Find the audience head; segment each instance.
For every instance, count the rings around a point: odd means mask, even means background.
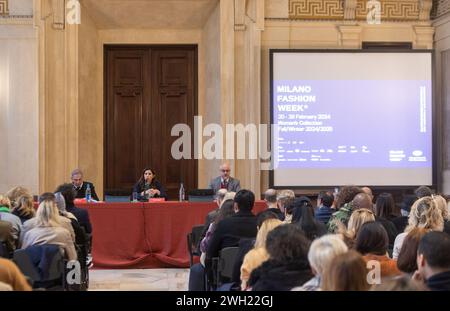
[[[36,213],[36,226],[39,227],[53,227],[58,226],[60,225],[59,218],[59,213],[54,200],[43,200],[39,205],[38,209]]]
[[[31,195],[25,194],[17,199],[15,206],[12,209],[12,211],[17,211],[23,216],[30,217],[30,218],[35,216],[35,212],[33,198]]]
[[[450,235],[442,232],[431,231],[425,234],[419,243],[417,257],[417,264],[419,273],[426,279],[436,274],[443,272],[450,271]]]
[[[59,192],[63,195],[66,205],[70,206],[73,205],[74,200],[76,195],[72,185],[70,184],[63,184],[59,186],[58,187],[55,192]]]
[[[313,240],[325,233],[321,231],[319,224],[314,217],[314,210],[312,206],[309,201],[299,198],[294,200],[294,207],[292,211],[292,219],[291,223],[296,225],[300,227],[303,231],[308,239]]]
[[[81,170],[82,169],[76,168],[78,169],[73,170],[71,174],[71,179],[73,186],[78,187],[82,186],[83,182],[83,174]]]
[[[373,194],[372,189],[366,186],[364,187],[362,187],[361,190],[368,195],[369,195],[369,196],[371,199],[372,202],[374,197]]]
[[[332,206],[334,202],[334,196],[332,192],[328,191],[324,191],[319,193],[318,199],[319,203],[318,201],[319,206],[322,205],[326,207],[332,207]]]
[[[340,189],[340,190],[337,195],[336,200],[336,208],[339,209],[346,204],[351,202],[358,193],[362,193],[362,191],[359,187],[353,186],[345,186]]]
[[[408,233],[404,240],[399,254],[397,260],[397,266],[399,270],[405,273],[414,273],[418,269],[417,264],[417,256],[418,246],[421,239],[428,231],[422,228],[415,228]]]
[[[323,273],[330,263],[335,257],[340,255],[348,251],[348,247],[347,246],[338,235],[333,235],[329,234],[321,237],[313,241],[309,250],[308,254],[308,258],[309,262],[314,274],[319,276]]]
[[[7,207],[5,208],[11,209],[11,203],[9,198],[0,194],[0,207]]]
[[[138,183],[142,185],[148,184],[152,184],[155,179],[156,181],[156,177],[157,175],[155,170],[149,167],[145,168],[144,168],[141,175],[139,180]]]
[[[275,205],[277,202],[277,191],[274,189],[268,189],[264,194],[264,200],[265,200],[267,204],[271,205]]]
[[[433,195],[432,197],[434,200],[438,208],[441,212],[444,221],[447,221],[449,218],[449,214],[447,202],[445,198],[443,196],[439,195]]]
[[[256,238],[256,239],[254,247],[256,248],[265,247],[266,245],[266,241],[268,233],[270,232],[278,226],[283,224],[283,222],[278,219],[270,218],[272,219],[266,219],[259,228]]]
[[[357,252],[353,250],[349,250],[349,251],[334,257],[324,271],[322,278],[321,288],[326,291],[365,291],[371,287],[367,281],[367,275],[368,271],[366,267],[366,264],[361,255]]]
[[[411,195],[405,195],[400,205],[400,209],[402,216],[409,216],[411,209],[412,206],[417,199],[417,195],[413,195],[409,194]]]
[[[24,195],[32,195],[30,191],[23,187],[19,186],[11,189],[6,193],[6,197],[10,200],[10,205],[11,209],[15,205],[18,198]]]
[[[276,214],[272,211],[269,209],[267,209],[257,214],[256,219],[257,224],[257,228],[261,228],[261,227],[263,223],[264,222],[269,219],[279,219],[277,214]]]
[[[381,218],[388,219],[392,216],[395,215],[395,202],[393,196],[389,193],[381,193],[377,198],[375,212],[376,216]]]
[[[415,190],[414,192],[417,198],[419,198],[419,199],[424,197],[431,196],[433,193],[431,189],[429,187],[425,186],[421,186],[416,189]]]
[[[248,212],[252,210],[255,200],[255,198],[254,193],[248,190],[244,189],[237,192],[234,198],[234,201],[235,211],[248,211]]]
[[[230,191],[226,193],[222,201],[222,205],[226,200],[234,200],[235,196],[236,196],[236,192],[235,192]]]
[[[444,220],[442,216],[442,213],[439,209],[435,201],[430,197],[423,197],[415,202],[411,208],[411,210],[408,221],[408,225],[404,232],[408,232],[415,228],[422,228],[439,231],[442,231],[444,226]]]
[[[227,200],[223,202],[221,207],[218,212],[214,220],[214,222],[216,225],[222,220],[235,214],[234,207],[234,201],[232,200]]]
[[[43,203],[42,202],[47,200],[50,201],[56,201],[56,197],[54,193],[48,192],[46,192],[42,194],[39,197],[39,203]]]
[[[374,213],[370,210],[366,209],[360,209],[353,211],[350,217],[347,228],[347,237],[353,239],[356,237],[360,230],[363,225],[368,222],[372,222],[375,221],[375,217]]]
[[[352,206],[353,210],[364,209],[373,210],[373,205],[371,197],[367,194],[362,192],[363,193],[360,193],[356,194],[352,201]]]
[[[60,212],[66,212],[66,205],[64,197],[60,192],[56,192],[58,193],[55,193],[55,202],[57,207]]]
[[[427,291],[428,289],[423,283],[413,280],[408,276],[400,276],[402,277],[397,277],[383,280],[380,285],[376,285],[371,288],[371,291],[382,291],[386,292],[399,291]]]
[[[388,247],[389,241],[388,235],[385,228],[378,222],[371,221],[363,224],[356,237],[355,245],[355,249],[363,255],[370,254],[378,255],[382,256],[387,254]]]
[[[226,163],[222,163],[219,169],[220,171],[220,175],[222,178],[227,179],[230,177],[231,168],[229,163],[225,162]]]
[[[219,189],[216,194],[215,197],[216,202],[219,207],[220,207],[222,202],[223,202],[224,198],[227,193],[227,189]]]
[[[306,237],[301,229],[294,225],[290,224],[285,224],[275,228],[267,235],[266,248],[270,258],[279,262],[284,263],[295,261],[307,261],[307,256],[310,245],[310,241]]]
[[[282,190],[277,192],[277,203],[278,207],[281,211],[281,212],[285,213],[285,210],[288,205],[295,199],[295,193],[291,190]]]

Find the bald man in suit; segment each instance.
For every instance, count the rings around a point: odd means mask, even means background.
[[[230,170],[231,172],[230,166],[228,163],[224,163],[219,168],[220,172],[220,176],[216,177],[217,178],[212,179],[208,186],[208,189],[212,189],[213,190],[215,195],[220,189],[225,189],[229,192],[237,192],[241,189],[240,182],[239,180],[230,176]]]

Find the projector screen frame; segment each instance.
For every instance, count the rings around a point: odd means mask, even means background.
[[[435,55],[434,50],[422,49],[366,49],[368,50],[360,49],[285,49],[271,48],[269,51],[269,93],[270,99],[269,108],[271,129],[274,122],[273,108],[274,103],[273,96],[274,92],[273,85],[273,58],[275,53],[347,53],[345,54],[358,53],[382,54],[391,53],[426,53],[431,55],[431,79],[432,101],[431,105],[432,117],[432,158],[432,185],[426,185],[438,190],[437,187],[440,183],[441,176],[437,173],[441,171],[442,165],[442,158],[440,155],[442,147],[442,139],[440,139],[442,131],[442,121],[436,116],[442,114],[442,108],[436,101],[436,95],[434,79],[435,79]],[[285,186],[274,186],[274,171],[272,168],[269,172],[269,188],[275,189],[310,190],[321,190],[344,186],[346,185],[331,185]],[[418,185],[413,186],[411,185],[379,185],[375,186],[371,185],[359,185],[362,186],[368,186],[378,191],[389,190],[404,190],[415,189]],[[274,160],[272,147],[273,145],[273,133],[269,142],[270,150],[272,150],[271,158],[272,164]]]

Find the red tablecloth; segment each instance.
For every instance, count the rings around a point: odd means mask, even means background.
[[[189,267],[189,261],[186,237],[194,225],[203,224],[207,213],[217,207],[214,203],[163,202],[165,203],[99,203],[78,205],[88,210],[93,228],[93,253],[94,267],[109,268],[148,268],[171,267]],[[262,201],[257,201],[253,210],[255,214],[265,209],[267,205]]]

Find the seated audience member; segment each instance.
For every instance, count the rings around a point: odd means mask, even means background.
[[[66,211],[74,215],[78,221],[78,222],[84,229],[87,234],[92,233],[92,228],[89,217],[88,211],[84,209],[78,208],[74,205],[75,193],[71,184],[63,184],[57,188],[56,192],[60,192],[63,196],[65,201],[66,207]]]
[[[316,291],[320,290],[320,286],[322,274],[329,265],[332,260],[336,257],[347,252],[348,248],[347,246],[338,235],[333,235],[329,234],[317,239],[312,242],[310,249],[308,253],[308,258],[311,269],[314,277],[300,287],[297,287],[292,290],[297,291]]]
[[[0,282],[8,285],[15,291],[31,291],[32,289],[28,283],[25,277],[20,270],[13,261],[1,258],[0,259]]]
[[[397,233],[403,233],[408,224],[408,219],[411,209],[412,206],[417,199],[416,195],[405,195],[400,205],[400,212],[401,216],[397,217],[396,219],[392,220],[397,229]]]
[[[285,216],[278,206],[277,201],[277,191],[274,189],[268,189],[264,194],[264,200],[267,204],[267,208],[276,214],[282,222],[284,220]]]
[[[363,192],[357,187],[344,187],[341,192],[338,195],[338,200],[345,199],[346,202],[350,196],[354,194],[354,196],[351,201],[344,204],[338,211],[333,214],[328,223],[328,231],[331,233],[335,233],[338,228],[338,221],[346,226],[353,211],[359,209],[364,208],[372,211],[372,202],[370,196]]]
[[[0,195],[0,220],[5,221],[11,223],[12,227],[12,235],[17,244],[17,242],[20,236],[22,229],[22,223],[20,219],[20,218],[15,215],[13,215],[10,211],[11,206],[10,201],[6,196]]]
[[[2,242],[6,248],[6,249],[3,250],[7,253],[5,254],[4,252],[3,256],[0,253],[0,257],[5,257],[8,258],[12,255],[15,250],[17,246],[17,242],[14,238],[12,234],[13,229],[12,228],[12,224],[9,222],[0,220],[0,242]]]
[[[244,291],[247,287],[247,283],[250,275],[253,270],[258,267],[264,262],[269,259],[269,255],[266,249],[266,241],[268,233],[280,225],[283,224],[281,220],[277,219],[266,219],[262,224],[262,226],[258,228],[258,232],[256,237],[256,241],[253,248],[246,254],[243,260],[240,271],[241,287]]]
[[[90,188],[91,192],[91,196],[93,200],[99,201],[99,199],[96,193],[93,183],[86,181],[83,180],[83,174],[81,170],[79,169],[75,169],[71,174],[71,179],[74,191],[75,191],[75,198],[85,199],[86,195],[86,191],[88,187]]]
[[[436,203],[438,207],[441,212],[444,222],[444,226],[443,231],[448,234],[450,234],[450,229],[449,212],[447,202],[445,198],[443,196],[439,195],[433,195],[432,197]]]
[[[221,206],[224,201],[224,199],[225,195],[229,192],[225,189],[221,189],[216,193],[215,197],[215,201],[217,205],[217,208],[207,214],[207,216],[205,220],[205,224],[206,230],[210,227],[208,226],[213,222],[215,217],[218,213]],[[205,230],[205,233],[206,235],[206,231]]]
[[[244,238],[239,240],[239,248],[234,265],[232,278],[232,282],[237,286],[235,287],[241,288],[240,284],[241,280],[241,268],[245,256],[250,250],[254,248],[256,240],[255,238]],[[259,229],[266,220],[273,219],[279,219],[278,216],[269,209],[267,209],[261,212],[256,215],[257,230],[259,231]]]
[[[421,186],[416,189],[415,189],[414,193],[418,199],[425,197],[431,197],[433,194],[433,192],[429,187],[425,186]]]
[[[297,225],[301,229],[302,229],[308,239],[312,241],[317,238],[327,233],[327,229],[325,225],[314,218],[314,210],[312,206],[308,201],[302,200],[302,198],[298,198],[292,203],[294,207],[292,213],[292,219],[291,223]]]
[[[35,216],[35,212],[33,198],[31,195],[26,194],[18,198],[16,203],[12,208],[12,214],[13,214],[20,218],[22,224],[26,221],[34,217]]]
[[[396,210],[395,202],[392,195],[389,193],[382,193],[377,197],[375,211],[376,221],[383,225],[388,235],[389,241],[389,245],[388,249],[390,254],[392,254],[395,239],[398,234],[397,229],[393,221],[395,219],[399,216],[396,215],[395,208]]]
[[[71,223],[71,220],[62,216],[58,214],[58,224],[69,232],[73,242],[74,240],[75,242],[75,233]],[[38,221],[35,217],[31,219],[26,221],[23,225],[23,235],[30,230],[36,227]],[[56,204],[55,197],[56,196],[52,193],[45,193],[40,196],[39,201],[40,203],[46,200],[51,201]]]
[[[211,259],[219,256],[220,250],[226,247],[237,247],[239,244],[239,240],[243,238],[255,238],[257,233],[256,222],[256,217],[253,215],[252,210],[255,200],[253,192],[244,189],[237,192],[234,201],[234,207],[235,213],[234,215],[223,220],[218,224],[210,240],[206,254],[205,266],[210,277],[211,267]]]
[[[286,223],[290,223],[291,221],[292,214],[285,210],[287,206],[290,206],[290,204],[295,198],[295,193],[291,190],[282,190],[277,192],[277,205],[279,209],[284,215],[285,217],[284,222]]]
[[[365,291],[369,290],[370,286],[367,280],[368,269],[366,267],[366,263],[360,254],[353,250],[349,250],[349,251],[333,258],[324,271],[322,276],[321,289],[327,291]]]
[[[370,210],[366,209],[359,209],[354,211],[351,216],[349,220],[347,228],[342,224],[339,223],[337,233],[341,235],[343,240],[349,248],[353,248],[357,234],[361,228],[365,223],[375,221],[374,213]]]
[[[317,209],[315,213],[315,218],[319,221],[326,225],[330,219],[335,210],[332,208],[334,201],[334,196],[332,192],[326,191],[328,192],[323,192],[319,193],[318,200],[319,207]]]
[[[429,231],[423,228],[414,228],[407,234],[403,242],[397,261],[397,265],[398,269],[404,273],[409,274],[412,276],[414,272],[418,269],[417,264],[417,252],[419,243],[421,238]]]
[[[68,260],[76,260],[77,256],[73,241],[69,231],[60,225],[60,217],[55,203],[51,200],[45,200],[40,204],[35,217],[36,221],[35,226],[23,235],[22,244],[21,248],[25,249],[30,246],[35,245],[41,245],[50,244],[59,245],[64,250]]]
[[[303,284],[313,276],[311,272],[307,257],[310,245],[311,244],[299,227],[291,224],[287,224],[276,227],[268,235],[266,241],[266,248],[270,258],[252,271],[248,284],[252,291],[288,291]]]
[[[30,191],[26,188],[19,186],[18,186],[11,189],[7,192],[5,196],[10,200],[11,208],[13,208],[17,202],[19,198],[25,195],[32,195]]]
[[[167,195],[165,190],[163,186],[157,179],[155,170],[151,168],[145,168],[142,173],[141,177],[136,183],[133,188],[133,193],[137,193],[137,197],[139,201],[147,201],[151,198],[156,198],[158,197],[167,199]]]
[[[380,264],[381,273],[381,277],[389,277],[398,275],[402,272],[398,270],[396,261],[388,257],[388,242],[389,244],[387,233],[382,224],[375,222],[368,222],[363,225],[357,235],[355,245],[355,250],[362,254],[363,258],[366,262],[375,261]]]
[[[414,275],[413,279],[424,281],[428,288],[433,291],[450,291],[450,237],[448,234],[441,232],[429,232],[420,241],[418,249],[417,261],[418,269]]]
[[[435,201],[430,197],[423,197],[415,202],[411,208],[411,210],[408,221],[408,225],[404,232],[399,234],[396,238],[394,244],[393,255],[393,259],[397,259],[402,246],[403,241],[406,236],[412,229],[417,228],[423,228],[427,230],[434,231],[443,231],[444,225],[444,221],[442,215],[442,213],[439,209]]]
[[[200,263],[195,264],[190,268],[189,283],[188,291],[202,291],[205,289],[204,278],[205,268],[204,270],[205,262],[206,252],[208,248],[210,240],[218,224],[223,220],[234,215],[234,200],[225,200],[222,204],[215,218],[212,223],[211,223],[205,236],[202,240],[200,244],[201,255],[200,259]]]
[[[388,292],[397,291],[428,291],[428,288],[422,283],[418,281],[414,280],[407,276],[400,276],[402,277],[397,277],[389,279],[384,280],[380,285],[374,285],[371,289],[371,291],[384,291]]]

